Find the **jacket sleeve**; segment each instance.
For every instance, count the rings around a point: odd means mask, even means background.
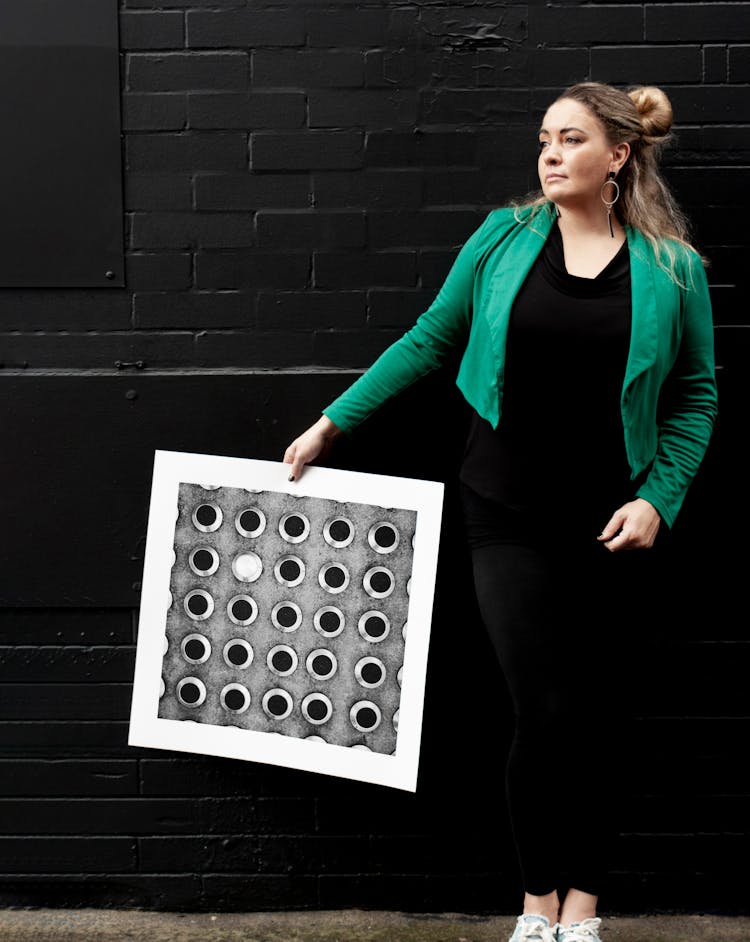
[[[348,434],[389,399],[403,390],[425,374],[440,367],[451,349],[468,341],[471,323],[475,272],[474,253],[482,229],[490,216],[469,236],[459,252],[440,290],[429,308],[419,316],[415,324],[381,354],[371,367],[321,412]]]
[[[635,494],[652,503],[670,530],[690,485],[706,452],[718,411],[718,398],[715,374],[714,339],[712,311],[706,275],[699,256],[690,250],[687,288],[682,290],[684,322],[678,355],[660,393],[661,420],[659,424],[658,446],[650,474]]]

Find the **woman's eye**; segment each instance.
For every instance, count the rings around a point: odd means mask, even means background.
[[[538,150],[540,150],[541,151],[546,143],[549,143],[544,141],[539,141],[538,144]]]
[[[566,141],[570,142],[571,141],[575,143],[580,143],[581,139],[574,137],[568,137],[567,136]]]

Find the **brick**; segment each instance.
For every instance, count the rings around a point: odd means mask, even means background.
[[[201,48],[292,46],[302,46],[305,42],[305,25],[303,13],[292,9],[278,10],[268,9],[261,11],[215,11],[189,10],[186,14],[188,47]]]
[[[122,130],[127,131],[180,131],[186,126],[187,96],[183,94],[167,93],[142,93],[124,92],[122,96]]]
[[[180,11],[153,10],[146,12],[132,12],[124,11],[119,15],[120,37],[120,50],[144,50],[181,48],[184,44],[184,16]]]
[[[727,79],[727,64],[728,60],[727,47],[723,45],[705,45],[703,48],[703,81],[708,84],[716,84],[725,82]]]
[[[326,87],[358,87],[363,85],[364,65],[361,53],[347,50],[280,50],[268,51],[259,49],[252,52],[252,83],[254,87],[268,86],[305,88]]]
[[[252,222],[249,213],[137,213],[133,214],[130,248],[147,248],[164,247],[189,249],[194,248],[211,248],[249,246],[255,244]]]
[[[435,297],[436,291],[414,290],[410,291],[391,289],[392,290],[375,289],[368,292],[368,325],[369,329],[398,328],[407,329],[413,325],[421,313],[427,309]]]
[[[403,330],[338,330],[327,331],[319,330],[314,333],[312,362],[325,366],[367,369],[386,348],[403,334]]]
[[[281,329],[286,330],[306,330],[361,327],[366,326],[367,313],[365,291],[347,291],[261,292],[258,297],[257,327],[261,330]]]
[[[484,219],[486,214],[469,210],[447,210],[407,212],[379,212],[375,211],[368,213],[370,244],[373,248],[411,248],[415,246],[447,246],[462,245]]]
[[[591,49],[591,74],[593,80],[612,83],[637,84],[656,84],[698,82],[702,80],[702,57],[700,46],[660,46],[596,47]]]
[[[731,46],[728,51],[728,73],[729,81],[734,82],[741,82],[745,83],[750,81],[750,45],[743,45],[739,46]]]
[[[704,43],[709,42],[732,42],[741,37],[750,37],[750,6],[746,3],[696,3],[652,4],[646,3],[645,8],[645,39],[660,42],[666,38],[674,42],[695,41]]]
[[[199,251],[195,253],[195,287],[205,292],[209,289],[230,290],[241,290],[265,288],[303,288],[309,283],[310,259],[308,253],[286,252],[282,249],[278,253],[259,251],[230,252],[226,251],[207,252]]]
[[[313,257],[313,277],[315,286],[319,288],[359,288],[372,286],[389,287],[414,287],[416,283],[416,253],[412,251],[398,251],[400,252],[356,253],[314,252]]]
[[[194,362],[197,367],[268,367],[269,363],[279,368],[314,362],[313,351],[313,334],[309,331],[300,330],[256,331],[201,331],[195,336]]]
[[[260,210],[256,215],[256,220],[258,243],[260,247],[267,250],[277,247],[289,250],[309,250],[326,248],[356,248],[365,246],[365,217],[363,212],[328,212],[320,210],[313,210],[290,212]]]
[[[423,200],[422,174],[419,169],[372,169],[346,171],[317,171],[312,174],[312,188],[314,204],[319,207],[335,207],[350,208],[354,206],[365,208],[417,208]]]
[[[168,211],[188,211],[192,209],[192,188],[190,174],[186,172],[133,172],[127,174],[125,180],[125,195],[124,202],[126,211],[145,210]]]
[[[167,133],[134,135],[126,139],[126,166],[129,171],[173,171],[222,170],[229,171],[247,168],[247,148],[246,135],[238,131],[216,132],[204,132],[196,131],[179,134]]]
[[[615,42],[622,43],[637,42],[643,39],[642,8],[641,4],[624,4],[616,6],[577,7],[573,9],[569,4],[558,6],[529,4],[528,16],[529,22],[529,42],[534,43],[550,43],[557,45],[571,43],[577,46],[587,43]]]
[[[333,47],[338,48],[355,47],[361,49],[377,46],[394,47],[412,42],[419,16],[415,9],[374,9],[360,8],[355,10],[338,9],[333,16],[329,10],[319,11],[308,11],[306,24],[307,30],[307,44],[311,47]]]
[[[412,133],[402,132],[376,132],[368,133],[366,139],[366,166],[474,166],[476,157],[475,135],[469,131],[424,131],[418,127]]]
[[[190,292],[186,293],[136,292],[133,298],[133,326],[137,329],[216,329],[236,327],[254,327],[255,311],[254,299],[241,292],[223,290],[217,293]]]
[[[363,132],[356,130],[335,131],[331,130],[305,130],[298,132],[253,132],[250,136],[251,164],[252,170],[269,170],[336,169],[361,167],[363,162]]]
[[[188,126],[193,129],[228,129],[255,130],[261,128],[283,129],[304,127],[306,123],[306,105],[304,93],[299,91],[255,91],[246,93],[187,93]]]
[[[215,210],[244,211],[260,208],[306,208],[311,204],[308,174],[260,173],[236,173],[196,174],[194,182],[195,192],[195,209],[199,211]]]
[[[417,32],[421,43],[428,46],[434,44],[455,49],[485,47],[522,42],[527,37],[526,6],[513,6],[505,4],[501,6],[485,6],[472,4],[465,6],[458,5],[436,7],[424,6],[417,24]]]
[[[160,55],[133,53],[128,54],[128,90],[135,91],[230,90],[247,88],[249,80],[249,56],[245,51],[231,51],[218,53],[197,51],[188,53],[177,52]]]
[[[426,89],[420,92],[419,114],[423,124],[476,124],[483,126],[488,122],[506,123],[514,120],[518,122],[525,120],[528,110],[528,93],[526,89],[504,89],[494,90],[472,90]]]
[[[126,281],[131,292],[148,291],[170,291],[183,292],[191,287],[191,256],[187,253],[166,252],[144,253],[133,252],[128,255],[126,266],[127,275]]]
[[[354,90],[311,90],[308,94],[309,127],[363,127],[373,129],[413,127],[417,117],[417,91],[393,89],[358,89]]]
[[[579,48],[571,47],[558,49],[552,48],[536,48],[531,51],[531,74],[530,83],[536,86],[563,85],[571,85],[587,79],[589,75],[590,65],[590,53],[588,48]]]
[[[531,81],[531,65],[532,53],[525,47],[513,46],[509,47],[501,46],[491,49],[479,49],[475,52],[471,66],[474,76],[474,84],[480,87],[500,88],[511,86],[527,87]]]

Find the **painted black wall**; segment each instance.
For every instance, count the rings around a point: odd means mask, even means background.
[[[750,154],[750,3],[485,4],[311,2],[267,5],[236,0],[128,0],[119,11],[127,278],[124,290],[0,290],[0,378],[5,520],[0,634],[0,904],[238,909],[370,907],[415,910],[520,912],[521,889],[504,809],[503,760],[512,726],[510,701],[476,608],[457,508],[456,477],[469,411],[453,383],[457,361],[411,387],[338,445],[329,465],[443,480],[446,491],[418,791],[415,795],[283,768],[126,746],[153,449],[160,448],[281,460],[287,444],[430,305],[460,246],[489,210],[535,186],[535,128],[548,103],[565,85],[582,79],[661,85],[673,101],[680,145],[667,156],[667,177],[697,225],[699,245],[713,261],[709,276],[715,313],[720,414],[712,444],[672,532],[671,579],[643,607],[658,640],[636,679],[643,764],[632,770],[632,801],[622,811],[623,868],[605,908],[627,912],[666,909],[745,912],[750,787],[741,758],[750,728],[744,686],[750,665],[746,628],[746,474],[741,459],[747,411],[747,167]],[[597,756],[594,742],[583,755],[541,757],[540,774],[551,777]]]

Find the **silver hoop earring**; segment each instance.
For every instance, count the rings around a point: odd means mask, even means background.
[[[611,213],[612,208],[617,201],[620,195],[620,189],[618,184],[615,179],[615,172],[610,170],[608,180],[605,180],[600,189],[600,194],[602,201],[607,208],[608,221],[611,235],[614,239],[614,233],[612,224]],[[604,187],[610,184],[614,186],[616,190],[613,201],[607,201],[604,196]]]

